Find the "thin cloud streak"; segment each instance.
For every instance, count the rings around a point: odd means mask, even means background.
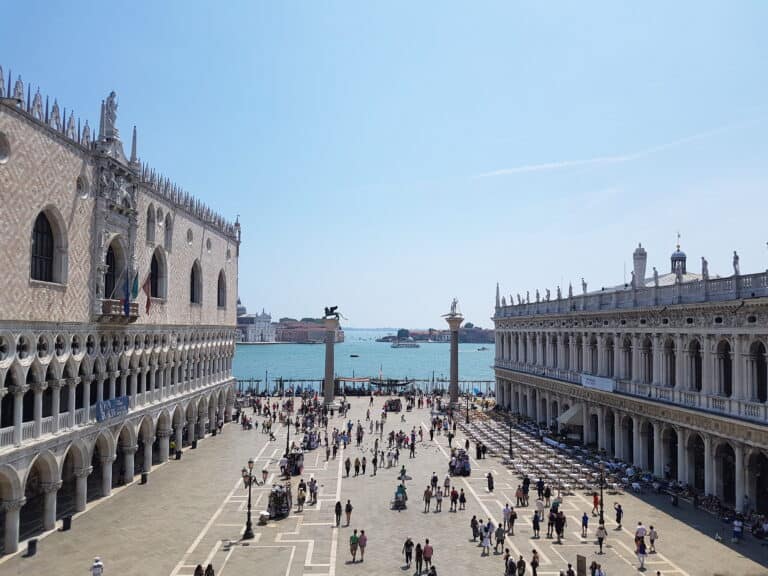
[[[527,165],[493,171],[477,175],[476,178],[486,178],[527,173],[548,172],[578,167],[610,165],[635,161],[663,151],[671,149],[727,131],[735,125],[731,124],[719,128],[696,134],[652,147],[636,152],[622,155],[602,156],[589,159],[569,160]]]

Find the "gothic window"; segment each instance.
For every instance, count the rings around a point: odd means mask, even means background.
[[[47,282],[54,282],[54,264],[55,242],[53,231],[50,223],[45,213],[40,212],[34,224],[32,243],[31,275],[32,279]]]
[[[173,221],[170,214],[165,214],[164,237],[164,245],[166,252],[170,252],[172,248],[173,230]]]
[[[146,241],[152,244],[155,240],[155,230],[156,226],[155,211],[153,205],[150,205],[147,210],[146,233]]]
[[[110,299],[114,296],[116,280],[116,259],[114,250],[111,244],[107,250],[106,261],[107,270],[105,274],[104,284],[105,288],[105,298]]]
[[[223,270],[221,270],[218,277],[217,303],[218,308],[226,308],[226,279],[225,274]]]
[[[153,254],[150,269],[150,293],[152,298],[159,298],[163,299],[167,297],[167,278],[166,261],[162,249],[157,248]]]
[[[190,302],[196,304],[202,304],[202,271],[199,263],[196,259],[192,267],[190,275]]]

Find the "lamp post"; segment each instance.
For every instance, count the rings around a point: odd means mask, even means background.
[[[291,424],[290,413],[288,413],[287,418],[287,433],[286,440],[285,457],[288,458],[289,450],[289,444],[290,434]]]
[[[513,457],[513,444],[512,439],[513,433],[512,435],[513,421],[511,414],[509,417],[509,457],[511,461]]]
[[[604,504],[603,499],[604,477],[604,463],[601,462],[600,467],[600,500],[599,523],[604,526]]]
[[[469,391],[467,391],[466,398],[466,418],[465,423],[468,425],[470,423],[469,414]]]
[[[252,527],[252,520],[251,516],[252,502],[251,496],[252,492],[251,487],[256,480],[253,474],[254,460],[250,457],[247,468],[242,468],[242,475],[245,486],[248,488],[248,497],[247,518],[245,531],[243,535],[244,540],[254,538],[254,533]]]

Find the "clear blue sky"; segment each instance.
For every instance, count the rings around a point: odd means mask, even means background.
[[[124,135],[138,125],[140,157],[217,209],[244,225],[239,284],[242,300],[252,309],[264,307],[275,316],[317,315],[325,305],[338,304],[353,326],[439,327],[454,295],[467,319],[488,327],[497,280],[506,294],[588,281],[591,288],[620,283],[638,240],[649,250],[649,264],[667,272],[678,229],[693,271],[705,254],[712,273],[730,274],[732,250],[739,250],[743,273],[768,268],[768,145],[767,2],[410,2],[31,2],[4,3],[0,64],[95,124],[101,99],[114,88],[120,101],[118,124]]]

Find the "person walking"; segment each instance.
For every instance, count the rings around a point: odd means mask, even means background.
[[[515,522],[517,518],[517,512],[512,507],[510,514],[510,516],[508,532],[510,535],[514,536],[514,528]]]
[[[103,576],[104,570],[104,565],[100,557],[95,557],[92,565],[90,569],[92,576]]]
[[[598,509],[599,507],[599,496],[597,492],[593,492],[593,507],[592,512],[591,512],[593,516],[597,516],[599,511]]]
[[[658,538],[658,534],[653,525],[652,524],[649,528],[648,534],[650,546],[649,547],[649,553],[656,553],[655,542]]]
[[[534,512],[533,514],[532,525],[534,534],[533,538],[537,538],[536,539],[540,538],[539,531],[540,533],[540,522],[538,514],[538,512]]]
[[[596,534],[597,539],[599,547],[599,551],[598,554],[603,555],[603,545],[605,540],[607,536],[607,532],[604,524],[600,524],[597,529]]]
[[[425,539],[425,545],[423,549],[423,554],[424,564],[427,569],[431,568],[432,562],[434,551],[432,546],[429,542],[429,539]]]
[[[496,529],[495,534],[495,540],[494,552],[499,554],[499,548],[500,546],[502,551],[503,551],[505,536],[506,532],[503,526],[499,524]]]
[[[360,472],[361,464],[359,457],[356,457],[355,460],[354,465],[354,469],[355,471],[354,476],[356,477],[358,476]]]
[[[509,522],[511,513],[511,509],[508,502],[502,510],[502,514],[503,526],[504,530],[508,530],[509,526]]]
[[[527,565],[521,554],[518,561],[516,565],[517,571],[517,575],[520,576],[524,576],[525,574]]]
[[[491,472],[488,472],[487,477],[487,481],[488,491],[493,494],[494,486],[494,480],[493,476]]]
[[[416,568],[416,574],[417,576],[422,573],[423,565],[423,551],[421,543],[417,543],[415,547],[414,556]]]
[[[472,540],[473,542],[477,541],[477,538],[479,534],[479,524],[477,519],[475,515],[473,515],[471,520],[470,523],[471,528],[473,537]]]
[[[617,530],[621,530],[622,526],[623,510],[621,504],[615,502],[614,505],[616,524],[617,522]]]
[[[351,461],[349,457],[348,456],[345,460],[344,465],[346,473],[346,476],[348,479],[350,471],[351,467]]]
[[[450,495],[450,512],[457,512],[457,507],[458,503],[459,495],[454,486],[451,490]]]
[[[377,453],[378,452],[374,451],[374,456],[372,460],[373,469],[373,473],[372,476],[376,476],[377,472],[378,460]]]
[[[459,510],[465,510],[466,504],[466,496],[464,492],[463,488],[460,489],[459,500]]]
[[[481,545],[482,543],[482,551],[481,556],[488,556],[490,552],[491,539],[492,535],[487,524],[483,528]]]
[[[424,512],[426,513],[430,511],[431,500],[432,496],[431,488],[428,485],[424,492],[423,499],[425,505]]]
[[[555,522],[555,529],[557,536],[557,543],[561,545],[564,534],[565,527],[567,526],[567,521],[564,513],[561,510],[557,515]]]
[[[365,534],[365,530],[361,530],[358,542],[360,553],[360,561],[363,562],[364,560],[365,551],[367,544],[367,535]]]
[[[349,499],[348,499],[346,504],[345,507],[346,521],[346,525],[349,526],[350,524],[351,519],[351,515],[353,508]]]
[[[640,540],[637,542],[636,555],[640,564],[639,569],[644,572],[645,568],[644,564],[645,562],[647,553],[645,544],[644,540]]]
[[[537,550],[534,549],[532,552],[532,557],[530,563],[532,570],[532,576],[537,576],[537,571],[539,564],[539,556]]]
[[[439,487],[438,486],[437,491],[435,496],[436,498],[436,505],[435,512],[441,512],[442,508],[443,493],[441,488]]]
[[[365,476],[366,472],[367,461],[365,456],[363,456],[362,461],[362,470],[361,474]]]
[[[582,528],[582,538],[586,538],[588,529],[589,517],[586,512],[584,512],[582,518],[581,526]]]
[[[411,538],[407,537],[405,542],[403,546],[402,552],[404,553],[406,566],[407,568],[411,568],[412,559],[414,544]]]
[[[337,501],[336,505],[335,506],[335,514],[336,526],[338,527],[340,524],[342,513],[342,505],[341,501]]]
[[[352,558],[352,563],[355,563],[359,544],[359,537],[357,533],[357,529],[354,529],[353,533],[350,537],[349,541],[350,545],[350,550]]]

